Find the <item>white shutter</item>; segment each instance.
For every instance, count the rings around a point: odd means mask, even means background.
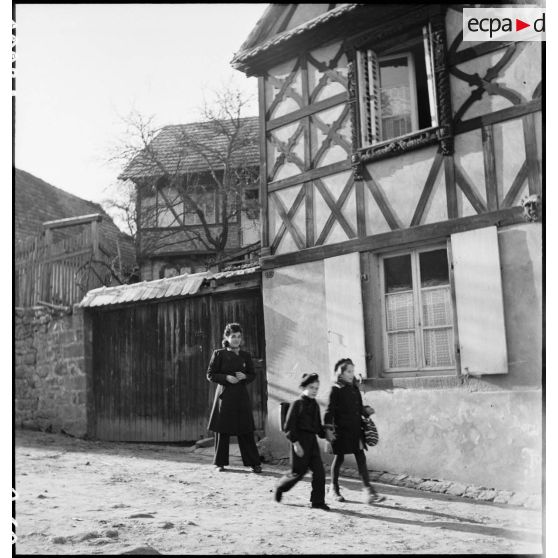
[[[504,309],[497,232],[496,226],[451,235],[451,248],[453,263],[456,300],[456,309],[462,373],[472,375],[495,374],[503,374],[508,372],[507,348],[505,334]]]
[[[365,51],[359,51],[357,55],[357,70],[359,82],[358,86],[359,94],[359,102],[361,118],[361,139],[362,145],[371,145],[381,140],[381,108],[380,85],[380,71],[378,58],[375,52],[369,49]]]
[[[438,115],[435,84],[434,61],[432,51],[432,40],[431,23],[423,27],[423,36],[425,56],[425,64],[427,80],[429,100],[432,126],[438,126]]]
[[[339,359],[347,357],[352,359],[355,365],[355,371],[366,378],[366,354],[364,336],[364,319],[361,286],[360,259],[359,253],[355,253],[324,259],[324,276],[326,305],[326,321],[328,333],[329,374],[333,374],[333,366]]]

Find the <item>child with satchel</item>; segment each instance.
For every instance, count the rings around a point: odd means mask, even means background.
[[[319,387],[319,376],[315,373],[303,374],[300,384],[302,391],[301,397],[297,399],[290,405],[284,426],[284,430],[288,439],[291,443],[291,472],[283,476],[276,485],[274,497],[277,502],[281,501],[283,493],[288,491],[304,477],[309,468],[312,472],[312,488],[310,497],[311,507],[329,511],[329,508],[325,502],[325,471],[318,443],[316,436],[333,440],[331,433],[325,430],[322,424],[319,406],[316,401],[316,397]]]
[[[328,406],[324,418],[325,428],[334,429],[335,439],[331,442],[331,447],[334,457],[331,467],[331,485],[329,494],[332,499],[342,502],[346,499],[340,494],[339,479],[340,468],[343,463],[345,454],[354,454],[359,473],[363,483],[364,501],[369,504],[385,501],[385,497],[379,495],[370,483],[364,450],[367,446],[362,424],[362,420],[375,412],[370,406],[363,406],[362,396],[354,378],[354,365],[350,358],[344,358],[337,362],[334,369],[337,378],[331,389]]]

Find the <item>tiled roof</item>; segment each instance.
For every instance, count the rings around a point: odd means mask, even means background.
[[[100,226],[100,239],[104,246],[114,254],[118,252],[115,244],[119,243],[124,265],[132,265],[135,260],[135,247],[131,237],[121,232],[99,204],[81,198],[56,187],[33,175],[22,170],[15,169],[15,242],[24,241],[41,233],[43,222],[86,215],[97,213],[102,215],[102,220]]]
[[[88,307],[111,306],[126,303],[169,298],[179,296],[186,296],[196,294],[202,286],[213,279],[217,281],[234,277],[246,276],[260,271],[260,265],[253,265],[252,267],[230,271],[216,273],[206,272],[182,275],[175,277],[113,287],[103,287],[89,291],[80,303],[80,307]]]
[[[250,60],[274,47],[278,47],[286,43],[296,36],[301,36],[326,23],[341,17],[353,11],[358,7],[367,4],[359,4],[350,3],[346,4],[342,4],[316,17],[282,33],[275,35],[264,41],[259,43],[257,41],[257,34],[254,34],[255,43],[246,49],[246,45],[250,44],[250,38],[244,43],[239,51],[234,56],[231,62],[233,67],[242,70]],[[261,20],[257,24],[263,26],[265,23],[264,18],[269,17],[271,11],[265,13]]]
[[[266,40],[271,29],[285,11],[289,9],[290,4],[284,4],[271,3],[267,7],[261,17],[257,22],[247,38],[241,46],[239,52],[250,49],[257,44]]]
[[[162,167],[166,173],[173,174],[180,172],[201,172],[209,170],[211,164],[215,169],[220,167],[219,156],[225,154],[229,146],[228,134],[234,132],[234,125],[229,121],[225,120],[216,122],[212,121],[177,125],[171,125],[163,127],[150,144],[149,148],[153,156],[148,155],[145,150],[135,157],[121,174],[119,179],[132,179],[163,174]],[[240,119],[240,139],[234,142],[235,150],[231,156],[232,165],[245,166],[258,166],[260,154],[259,149],[259,117],[247,117]],[[187,149],[184,147],[185,139],[190,139],[200,146],[202,152],[191,147]]]

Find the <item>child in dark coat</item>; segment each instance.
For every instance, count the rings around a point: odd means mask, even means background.
[[[325,503],[325,472],[316,435],[322,438],[334,439],[324,430],[321,420],[319,406],[315,399],[319,388],[319,376],[315,373],[303,375],[300,386],[303,390],[301,397],[292,403],[287,414],[285,428],[286,436],[292,444],[291,451],[291,471],[280,479],[275,490],[275,500],[280,503],[283,493],[289,490],[304,477],[309,468],[312,472],[312,489],[310,499],[312,508],[317,508],[328,511],[329,507]]]
[[[384,496],[379,496],[370,483],[364,450],[366,446],[364,435],[361,424],[362,417],[367,417],[375,411],[369,406],[363,406],[362,397],[354,378],[354,365],[350,359],[346,358],[338,361],[335,366],[337,381],[332,387],[324,420],[326,427],[335,430],[335,439],[331,444],[334,457],[331,468],[331,482],[330,495],[334,500],[341,501],[345,500],[340,492],[339,483],[339,473],[345,454],[354,454],[364,487],[364,496],[366,503],[375,503],[385,500]]]

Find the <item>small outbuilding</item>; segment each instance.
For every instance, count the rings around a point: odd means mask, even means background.
[[[215,388],[205,377],[212,350],[221,346],[222,333],[226,323],[234,321],[242,323],[246,348],[253,357],[258,377],[249,387],[257,431],[262,435],[266,416],[267,388],[264,357],[265,344],[261,292],[261,273],[259,265],[217,273],[205,272],[109,288],[91,290],[79,305],[84,309],[87,388],[87,431],[89,436],[102,440],[127,441],[193,441],[207,436],[207,422]]]

